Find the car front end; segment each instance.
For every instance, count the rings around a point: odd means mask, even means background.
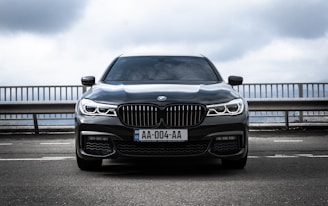
[[[76,105],[76,151],[79,168],[87,170],[101,166],[101,159],[128,157],[196,157],[200,156],[220,158],[225,165],[237,168],[243,168],[246,164],[248,149],[248,106],[246,101],[228,84],[222,81],[205,83],[185,81],[173,82],[146,82],[141,81],[105,82],[104,77],[102,82],[95,84],[93,78],[87,77],[82,80],[86,86],[92,86],[83,96]],[[239,84],[242,80],[237,77],[231,77],[228,82],[233,85]]]

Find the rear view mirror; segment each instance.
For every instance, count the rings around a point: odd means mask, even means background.
[[[233,86],[237,85],[241,85],[243,82],[243,77],[237,76],[229,76],[228,79],[228,83]]]
[[[84,78],[83,76],[81,80],[82,84],[82,85],[87,86],[93,86],[95,83],[95,77],[93,76],[85,76]]]

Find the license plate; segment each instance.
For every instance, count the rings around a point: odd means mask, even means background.
[[[134,141],[143,142],[179,142],[188,141],[188,130],[186,129],[135,129],[134,134]]]

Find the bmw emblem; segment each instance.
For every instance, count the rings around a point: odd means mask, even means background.
[[[157,99],[158,101],[163,102],[167,100],[167,97],[165,96],[158,96]]]

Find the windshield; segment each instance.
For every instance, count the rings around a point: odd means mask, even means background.
[[[219,75],[206,59],[201,57],[173,56],[138,56],[136,57],[120,57],[109,70],[105,76],[104,81],[107,82],[119,81],[120,82],[134,81],[151,82],[157,81],[164,82],[181,82],[179,81],[188,82],[217,82],[222,81]]]

